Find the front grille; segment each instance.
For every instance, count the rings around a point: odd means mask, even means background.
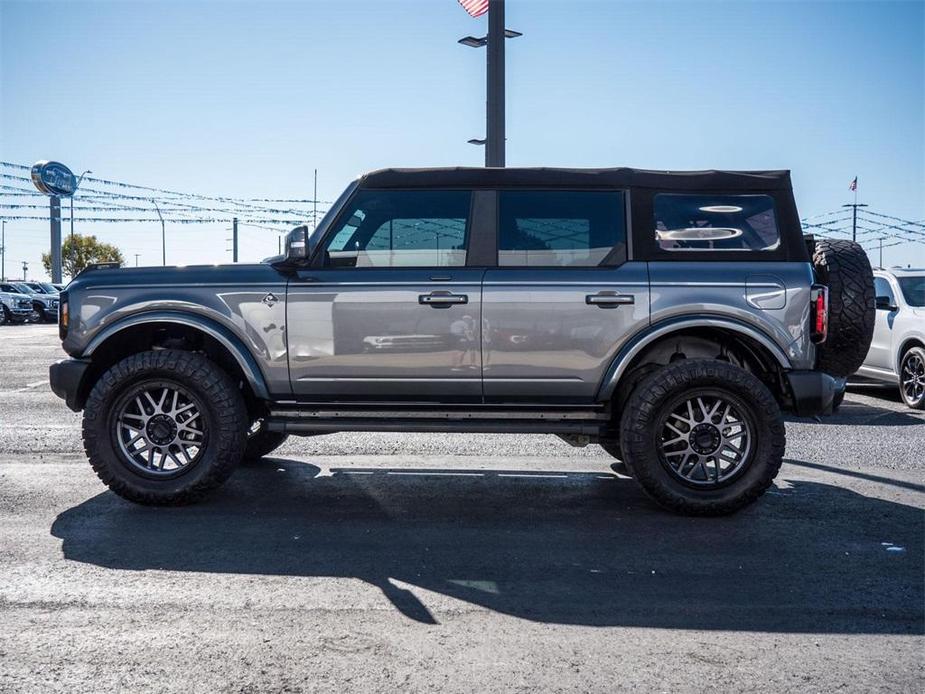
[[[31,309],[32,305],[30,300],[27,299],[23,300],[18,300],[16,305],[20,308],[27,308]]]

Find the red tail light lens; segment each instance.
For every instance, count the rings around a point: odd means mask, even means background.
[[[828,288],[821,285],[813,285],[811,291],[811,298],[812,308],[811,315],[812,325],[811,336],[813,342],[819,344],[826,340],[828,329]]]

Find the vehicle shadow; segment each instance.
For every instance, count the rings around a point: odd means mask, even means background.
[[[688,629],[847,633],[923,633],[924,565],[922,508],[870,497],[832,485],[807,481],[782,481],[759,503],[732,517],[713,519],[686,518],[665,513],[646,499],[632,481],[606,472],[542,472],[429,469],[335,469],[322,475],[315,465],[275,458],[241,469],[224,488],[198,506],[158,509],[135,506],[106,491],[60,514],[51,528],[66,559],[121,570],[166,570],[270,575],[359,578],[379,587],[401,613],[420,623],[436,622],[425,603],[398,583],[424,588],[523,619],[562,624],[641,626]]]
[[[787,421],[802,422],[809,422],[825,425],[881,426],[909,426],[925,424],[925,417],[919,412],[909,409],[897,410],[892,408],[846,398],[836,413],[816,419],[804,417],[786,416]],[[883,388],[870,392],[854,391],[861,395],[876,397],[892,402],[901,402],[899,396],[883,397],[884,393]]]

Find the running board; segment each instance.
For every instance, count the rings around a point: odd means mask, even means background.
[[[597,437],[607,430],[610,424],[609,414],[600,410],[558,411],[526,411],[522,410],[500,411],[465,410],[375,410],[363,411],[358,408],[344,409],[273,409],[263,422],[268,430],[294,434],[330,433],[342,431],[464,433],[536,433],[573,435]]]

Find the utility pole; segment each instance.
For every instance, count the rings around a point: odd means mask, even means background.
[[[23,278],[23,282],[27,280],[28,262],[26,261],[22,261]]]
[[[60,197],[56,195],[49,196],[50,209],[50,237],[51,269],[52,283],[61,283],[62,279],[62,257],[61,234],[61,212]]]
[[[314,171],[314,181],[313,204],[313,232],[317,225],[317,167]]]
[[[857,224],[857,210],[860,206],[860,208],[867,207],[867,204],[860,204],[856,202],[855,203],[842,205],[844,207],[848,207],[852,208],[853,212],[852,223],[852,240],[856,242]]]
[[[883,269],[883,242],[885,237],[881,237],[878,239],[879,243],[879,268]]]
[[[0,280],[5,280],[5,234],[5,230],[6,220],[2,220],[2,236],[0,236]]]
[[[164,220],[155,199],[152,199],[152,202],[155,208],[161,224],[162,230],[162,265],[166,267],[166,252],[165,229]]]
[[[140,254],[138,253],[136,253],[134,254],[135,258],[135,267],[138,267],[139,263],[138,261]]]
[[[234,216],[233,221],[233,225],[232,229],[233,233],[232,242],[232,259],[233,263],[238,263],[238,218]]]

